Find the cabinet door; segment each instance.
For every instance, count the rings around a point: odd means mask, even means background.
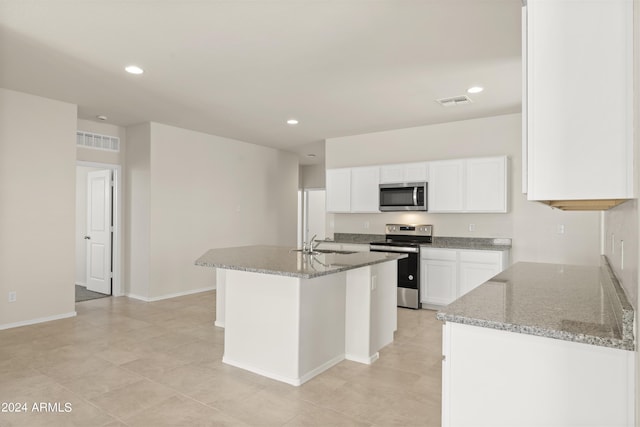
[[[404,176],[405,182],[423,182],[428,181],[428,163],[424,162],[419,163],[409,163],[404,165]]]
[[[460,251],[460,269],[458,297],[462,296],[485,282],[502,271],[502,255],[500,252],[486,251]]]
[[[464,263],[460,263],[459,297],[467,293],[485,282],[494,276],[501,272],[497,265],[476,263]]]
[[[526,13],[527,41],[527,98],[528,188],[528,200],[622,199],[633,197],[633,2],[628,0],[586,1],[562,1],[528,0]]]
[[[375,167],[360,167],[351,169],[351,212],[379,213],[379,167]]]
[[[457,265],[456,261],[450,261],[423,259],[421,262],[421,303],[443,306],[448,305],[456,299]]]
[[[466,211],[473,212],[507,212],[507,160],[505,156],[499,157],[470,159],[466,160]]]
[[[350,199],[351,201],[351,169],[347,168],[341,169],[328,169],[326,172],[326,208],[327,212],[350,212],[351,208]]]
[[[463,188],[464,182],[464,160],[451,160],[449,161],[438,161],[430,162],[429,167],[428,202],[428,211],[433,212],[460,212],[463,210],[464,198]]]
[[[405,182],[404,175],[404,164],[394,164],[392,165],[385,165],[380,167],[380,184],[391,183],[401,183]]]

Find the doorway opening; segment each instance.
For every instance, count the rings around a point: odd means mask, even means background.
[[[300,226],[299,239],[299,244],[301,247],[302,242],[309,242],[315,235],[317,240],[321,240],[326,238],[326,212],[325,189],[306,189],[301,190],[299,199],[301,215],[299,217]]]
[[[76,244],[75,293],[77,302],[123,294],[121,287],[121,231],[120,227],[121,209],[120,202],[121,168],[117,165],[83,162],[77,162],[76,171],[76,225],[75,240]]]

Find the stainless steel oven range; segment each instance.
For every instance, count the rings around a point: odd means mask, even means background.
[[[370,243],[370,250],[376,252],[399,252],[408,254],[408,258],[398,260],[398,288],[397,292],[398,300],[398,306],[408,308],[417,309],[421,307],[420,302],[420,245],[432,243],[433,225],[417,225],[387,224],[385,230],[385,241]]]

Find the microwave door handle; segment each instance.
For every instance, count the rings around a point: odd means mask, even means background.
[[[413,188],[413,205],[416,206],[418,205],[418,188],[417,186]]]

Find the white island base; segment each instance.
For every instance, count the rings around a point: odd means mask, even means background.
[[[296,386],[300,385],[345,359],[370,364],[377,360],[379,350],[393,341],[393,334],[397,327],[397,261],[391,261],[313,278],[301,278],[217,268],[217,301],[216,326],[225,327],[225,346],[223,362],[261,375]]]

